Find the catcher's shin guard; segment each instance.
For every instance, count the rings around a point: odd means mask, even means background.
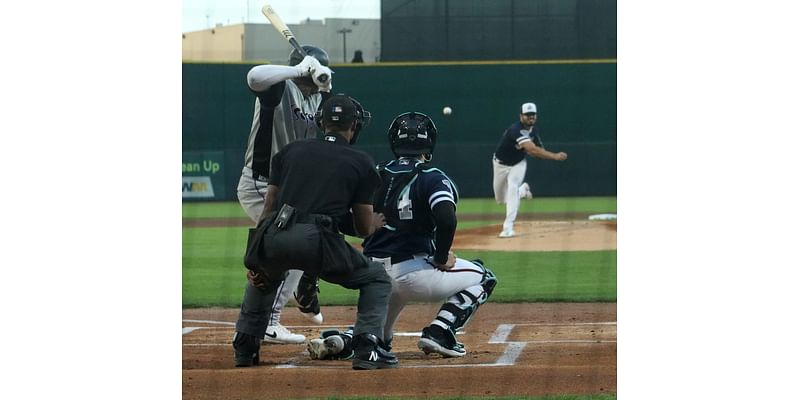
[[[466,290],[457,293],[456,296],[461,299],[461,304],[455,304],[450,302],[444,303],[441,307],[436,319],[445,325],[453,332],[460,330],[468,323],[480,305],[477,298]],[[467,298],[471,300],[468,304]]]
[[[440,308],[440,312],[436,319],[447,325],[454,332],[461,330],[467,325],[479,307],[487,301],[496,285],[497,280],[493,272],[484,266],[482,260],[477,259],[471,261],[482,268],[484,272],[481,282],[482,291],[476,296],[474,286],[472,291],[465,289],[455,294],[459,301],[459,305],[450,302],[446,303]],[[441,315],[446,315],[446,313],[452,314],[454,318],[453,322]]]
[[[484,272],[481,284],[484,288],[485,296],[481,296],[482,299],[481,304],[485,303],[488,299],[497,283],[497,279],[494,273],[489,269],[485,266],[484,262],[480,259],[473,259],[475,260],[470,260],[472,263],[480,267]]]

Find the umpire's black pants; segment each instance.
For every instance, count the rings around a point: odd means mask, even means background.
[[[356,269],[351,273],[345,276],[327,276],[317,271],[308,271],[320,274],[320,278],[326,281],[340,285],[346,288],[360,291],[358,302],[357,320],[354,329],[354,334],[370,333],[381,339],[383,335],[383,329],[385,324],[389,298],[392,290],[391,278],[387,275],[382,264],[369,260],[356,250],[350,247],[354,257],[363,257],[366,261],[366,266]],[[236,325],[236,331],[251,335],[263,339],[269,321],[273,303],[280,287],[285,283],[281,280],[268,282],[263,288],[257,288],[248,283],[245,289],[244,297]]]

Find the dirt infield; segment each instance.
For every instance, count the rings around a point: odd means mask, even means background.
[[[508,251],[574,251],[607,250],[616,249],[617,238],[616,221],[588,221],[582,214],[580,219],[555,220],[541,219],[542,215],[536,213],[536,220],[531,219],[532,214],[519,219],[515,224],[515,230],[516,236],[511,238],[501,238],[497,236],[503,228],[500,224],[473,228],[459,229],[454,240],[453,249]],[[230,219],[183,219],[183,227],[209,227],[248,226],[253,223],[248,219],[234,218]],[[553,216],[565,217],[562,213]]]
[[[244,227],[253,225],[252,219],[242,216],[230,216],[232,217],[200,218],[185,217],[181,220],[183,228],[200,227],[229,227],[239,226]],[[586,220],[592,213],[579,213],[575,212],[563,213],[520,213],[516,221],[525,220],[557,220],[561,221],[568,220]],[[494,220],[501,221],[505,218],[504,214],[493,213],[491,214],[459,214],[458,221],[475,221]]]
[[[445,359],[435,355],[426,356],[415,347],[421,328],[429,324],[438,309],[438,304],[420,304],[407,307],[397,325],[393,349],[402,363],[397,370],[353,371],[348,361],[318,361],[309,359],[304,345],[263,345],[261,353],[261,365],[251,368],[234,368],[231,341],[238,309],[183,309],[183,399],[259,399],[340,396],[406,396],[421,397],[476,396],[484,397],[562,394],[593,394],[616,393],[617,361],[616,303],[538,303],[496,304],[489,302],[483,306],[458,339],[466,345],[468,353],[465,357]],[[499,239],[500,225],[458,230],[453,246],[454,250],[534,251],[579,251],[616,249],[616,222],[587,221],[585,216],[549,219],[537,214],[536,221],[522,215],[515,225],[516,237]],[[321,329],[344,328],[355,319],[355,307],[323,307],[325,326],[312,326],[293,308],[283,314],[282,323],[295,332],[310,338],[318,337]],[[250,220],[221,219],[184,220],[184,227],[249,226]]]
[[[606,222],[582,220],[558,221],[523,220],[516,222],[514,228],[516,236],[509,238],[501,238],[497,236],[502,229],[502,225],[496,225],[459,230],[456,235],[453,246],[454,249],[515,251],[580,251],[616,249],[617,237],[616,222]]]
[[[183,311],[183,399],[240,399],[293,398],[336,396],[481,396],[485,397],[560,394],[596,394],[616,392],[616,303],[555,303],[499,304],[486,303],[458,339],[467,346],[467,357],[446,359],[436,355],[425,356],[416,346],[420,329],[435,316],[438,305],[411,305],[401,315],[393,345],[402,365],[396,370],[354,371],[348,361],[322,361],[309,359],[304,345],[263,345],[260,366],[249,368],[234,368],[231,340],[238,309],[188,309]],[[324,307],[325,326],[310,326],[294,308],[285,311],[282,322],[296,332],[311,338],[317,337],[321,329],[346,327],[354,318],[355,307]]]

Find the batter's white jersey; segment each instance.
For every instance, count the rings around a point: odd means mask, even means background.
[[[242,207],[255,224],[263,211],[271,157],[287,144],[297,140],[316,137],[318,130],[313,118],[316,111],[322,100],[322,95],[317,93],[306,97],[293,81],[289,79],[274,85],[262,92],[256,92],[254,116],[245,157],[245,163],[237,190],[237,196]],[[279,291],[272,308],[269,325],[274,326],[279,323],[283,307],[289,300],[303,274],[302,270],[290,270]]]
[[[302,92],[292,80],[287,80],[274,85],[264,92],[256,93],[257,97],[254,105],[254,115],[245,156],[245,166],[250,168],[258,175],[268,177],[271,157],[287,144],[297,140],[317,137],[318,128],[314,120],[314,115],[322,101],[322,95],[318,93],[305,97]]]

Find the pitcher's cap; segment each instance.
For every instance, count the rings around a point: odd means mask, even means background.
[[[528,102],[529,103],[524,103],[521,108],[521,113],[524,114],[532,113],[536,113],[537,111],[536,105],[534,103]]]

